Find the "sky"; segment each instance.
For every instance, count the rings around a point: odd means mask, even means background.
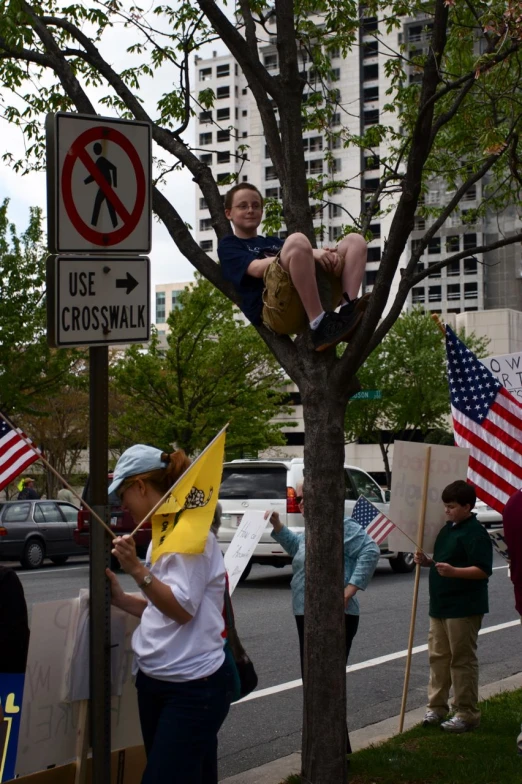
[[[5,152],[12,153],[15,159],[24,155],[24,140],[22,131],[2,118],[0,123],[0,199],[10,198],[9,218],[21,232],[27,227],[30,206],[41,206],[46,221],[46,172],[37,172],[22,176],[1,159]],[[153,217],[151,264],[151,292],[156,284],[187,281],[193,278],[194,269],[179,251],[163,225]],[[195,228],[196,188],[188,171],[184,170],[170,175],[168,185],[162,189],[184,221]],[[127,36],[128,43],[134,43],[135,37],[120,27],[110,32],[102,49],[102,54],[110,52],[109,61],[117,69],[129,65],[123,42]],[[146,109],[154,116],[153,101],[169,90],[173,80],[172,73],[156,74],[151,82],[143,84],[142,93],[147,96]],[[210,56],[213,49],[223,52],[225,48],[215,43],[200,51],[202,57]],[[194,123],[190,124],[184,137],[189,143],[194,137]],[[105,90],[91,91],[87,92],[92,100],[102,95]],[[9,103],[12,99],[4,90],[1,103]],[[107,116],[112,114],[104,107],[99,105],[99,113]],[[158,150],[159,157],[165,158],[165,151]],[[194,73],[193,61],[191,67]]]

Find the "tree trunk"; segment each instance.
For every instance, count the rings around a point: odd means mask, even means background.
[[[304,696],[302,781],[307,784],[340,784],[347,781],[346,751],[346,675],[345,671],[343,522],[344,512],[344,416],[346,402],[329,393],[326,379],[308,378],[305,390],[301,389],[306,437],[304,454],[305,468],[306,570],[304,672]]]
[[[385,472],[386,476],[386,483],[389,490],[391,490],[391,474],[389,458],[389,443],[388,446],[384,444],[381,431],[379,431],[379,445],[384,465]]]

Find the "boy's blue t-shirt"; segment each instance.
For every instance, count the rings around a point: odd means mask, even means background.
[[[253,260],[275,256],[283,246],[284,241],[276,237],[270,237],[257,236],[253,238],[245,239],[232,235],[227,235],[220,242],[218,246],[218,254],[224,278],[233,284],[241,298],[241,310],[253,324],[260,324],[262,320],[262,294],[264,287],[263,278],[257,278],[247,274],[247,268]]]

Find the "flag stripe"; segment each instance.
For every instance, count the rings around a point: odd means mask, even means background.
[[[39,454],[31,445],[26,443],[22,437],[20,432],[10,427],[5,421],[0,419],[0,491],[2,489],[39,458]]]
[[[499,389],[499,396],[497,396],[497,401],[511,410],[516,416],[521,417],[522,415],[522,405],[513,394],[508,391],[504,386]]]
[[[354,506],[351,516],[354,521],[359,524],[368,535],[372,537],[376,544],[381,544],[395,527],[395,525],[389,518],[367,499],[361,495]]]
[[[483,432],[479,435],[481,428],[474,423],[469,421],[464,425],[458,420],[458,411],[454,421],[454,428],[462,437],[466,439],[471,447],[473,452],[477,451],[487,455],[490,461],[503,469],[502,476],[512,483],[522,480],[522,464],[515,462],[517,455],[506,446],[504,452],[510,452],[506,454],[497,449],[483,438]],[[499,446],[503,446],[500,441]]]
[[[471,469],[468,469],[468,481],[475,487],[478,497],[492,508],[501,513],[510,495],[503,494],[497,487],[484,480],[483,477]]]
[[[515,490],[515,485],[504,479],[496,472],[475,457],[474,455],[470,454],[469,463],[469,467],[498,490],[504,493],[509,497]]]

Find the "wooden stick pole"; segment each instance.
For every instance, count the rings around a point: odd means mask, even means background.
[[[403,730],[410,676],[413,644],[415,628],[420,577],[421,566],[417,563],[416,568],[409,635],[406,664],[401,707],[399,719],[399,733],[402,733]],[[428,446],[426,452],[426,459],[423,483],[423,489],[419,513],[418,530],[417,549],[420,551],[423,545],[424,531],[430,465],[431,453],[431,447]]]
[[[115,534],[106,524],[99,515],[94,512],[91,508],[48,461],[25,435],[16,428],[12,422],[0,411],[0,418],[4,420],[8,426],[14,430],[25,443],[28,446],[37,454],[38,458],[59,480],[66,488],[70,490],[84,508],[88,510],[95,519],[105,528],[112,538],[115,538]]]
[[[89,700],[81,700],[79,707],[79,718],[77,732],[76,757],[76,762],[75,779],[74,784],[85,784],[86,780],[86,769],[87,757],[89,746],[88,718],[89,708]]]

